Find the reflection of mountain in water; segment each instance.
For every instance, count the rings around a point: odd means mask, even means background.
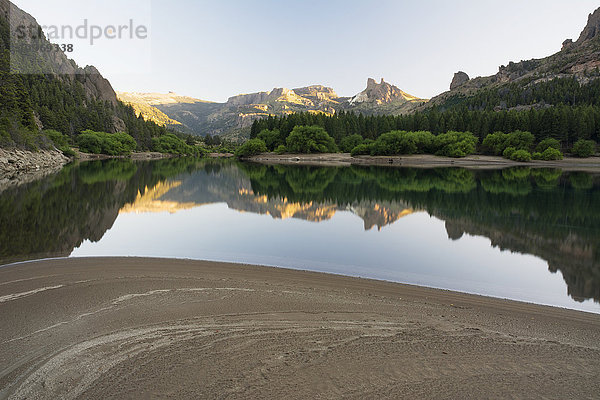
[[[98,241],[113,225],[118,213],[175,212],[207,204],[223,203],[233,210],[271,216],[278,219],[295,218],[316,222],[330,220],[338,211],[351,212],[364,220],[365,229],[382,228],[417,210],[426,212],[446,222],[448,237],[456,241],[466,233],[488,237],[494,246],[516,252],[535,255],[547,261],[551,272],[561,271],[568,285],[569,295],[578,300],[593,298],[600,302],[600,192],[597,177],[588,174],[521,168],[498,171],[473,171],[457,169],[402,169],[369,167],[329,168],[290,166],[267,166],[226,162],[175,159],[148,163],[121,161],[97,162],[68,167],[55,176],[25,186],[6,190],[0,194],[0,263],[35,258],[68,255],[85,240]]]
[[[85,240],[99,241],[113,225],[122,207],[127,203],[133,201],[140,192],[144,193],[147,187],[153,187],[168,177],[181,172],[194,165],[197,161],[183,160],[163,160],[152,163],[136,163],[120,160],[108,160],[68,166],[57,174],[24,186],[20,186],[3,191],[0,195],[0,264],[31,259],[67,256]]]
[[[528,168],[519,168],[500,171],[473,171],[457,169],[401,169],[365,167],[317,169],[309,167],[269,167],[258,165],[244,165],[243,168],[251,179],[254,192],[272,198],[285,198],[297,201],[329,202],[344,208],[356,203],[376,200],[377,204],[388,202],[402,204],[402,208],[427,211],[431,215],[445,221],[449,238],[457,240],[465,233],[490,237],[493,246],[516,252],[535,255],[547,261],[552,272],[561,271],[568,285],[569,294],[577,300],[592,298],[600,302],[600,192],[596,176],[580,173],[565,174],[556,170],[532,170]],[[375,209],[374,203],[365,209],[367,213]],[[385,209],[383,215],[390,210],[399,211],[391,207]],[[322,179],[305,179],[309,176]]]
[[[254,193],[251,180],[247,176],[236,164],[209,165],[206,170],[196,172],[186,177],[182,183],[175,186],[158,199],[160,203],[154,202],[158,208],[163,201],[169,209],[160,210],[156,207],[154,211],[169,211],[172,203],[183,204],[195,204],[226,203],[229,208],[239,211],[271,216],[277,219],[295,218],[315,222],[319,222],[331,219],[338,211],[350,211],[364,219],[365,230],[369,230],[376,226],[380,229],[413,212],[405,204],[393,201],[379,202],[372,200],[362,200],[340,205],[333,201],[293,201],[284,196],[268,196]],[[141,210],[148,207],[146,199],[141,198],[137,203],[126,207],[125,211]],[[147,196],[152,198],[153,192],[148,191]]]

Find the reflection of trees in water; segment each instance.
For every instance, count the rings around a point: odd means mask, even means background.
[[[273,167],[243,164],[242,169],[248,173],[254,193],[275,199],[284,197],[293,201],[335,202],[339,205],[348,205],[360,200],[392,201],[423,210],[447,222],[448,234],[451,239],[458,239],[465,233],[485,236],[491,239],[494,246],[518,252],[537,255],[548,261],[551,272],[561,271],[569,286],[569,292],[575,299],[593,298],[600,301],[600,193],[597,177],[583,173],[567,173],[554,169],[533,169],[521,167],[496,171],[476,171],[461,169],[401,169],[376,167],[320,168],[330,171],[326,179],[316,184],[311,180],[317,179],[316,167],[281,166]],[[298,191],[299,185],[290,185],[290,182],[308,182]]]
[[[600,301],[600,183],[597,177],[583,173],[563,173],[558,170],[516,168],[497,171],[477,171],[447,168],[431,169],[405,169],[374,167],[323,168],[303,166],[270,166],[211,160],[198,161],[183,158],[139,163],[123,160],[100,161],[69,166],[56,175],[27,185],[6,190],[0,194],[0,262],[67,255],[85,240],[98,241],[113,224],[121,208],[165,179],[179,175],[182,185],[164,196],[171,201],[207,203],[225,201],[233,208],[259,212],[273,212],[273,205],[279,205],[281,214],[289,212],[289,203],[310,204],[312,208],[297,210],[298,215],[316,216],[320,209],[352,209],[365,220],[366,227],[385,225],[396,220],[405,208],[424,210],[445,221],[449,238],[456,240],[466,233],[488,237],[496,247],[536,255],[548,261],[551,271],[561,271],[569,287],[569,292],[575,299],[592,298]],[[264,196],[269,202],[249,205],[256,196]]]
[[[99,241],[107,230],[111,228],[122,206],[134,200],[139,192],[144,193],[147,187],[152,187],[165,178],[185,171],[198,162],[187,159],[170,159],[161,161],[135,163],[129,160],[117,160],[97,161],[68,166],[57,174],[30,184],[6,190],[0,194],[0,263],[36,258],[68,255],[85,240]]]

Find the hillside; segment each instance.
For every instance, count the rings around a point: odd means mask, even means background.
[[[600,77],[600,8],[590,15],[586,25],[577,41],[570,39],[564,41],[561,51],[546,58],[526,60],[517,63],[513,62],[499,68],[499,72],[493,76],[470,79],[463,70],[454,75],[450,90],[435,97],[428,103],[416,110],[421,111],[436,107],[442,110],[459,108],[464,105],[470,109],[515,110],[544,107],[561,104],[574,105],[578,100],[577,91],[583,90]],[[565,81],[575,83],[566,88],[559,88]],[[598,92],[594,90],[588,97],[598,97]]]
[[[6,0],[0,0],[0,83],[0,147],[16,147],[34,149],[51,147],[51,142],[43,132],[47,130],[56,130],[67,136],[73,142],[82,131],[89,130],[113,133],[125,132],[134,137],[141,151],[152,147],[152,138],[168,133],[167,129],[137,117],[133,109],[119,101],[109,81],[93,66],[80,67],[42,36],[26,35],[22,37],[16,33],[18,26],[39,27],[35,18]]]
[[[400,114],[408,112],[426,101],[406,93],[383,80],[378,85],[373,79],[369,79],[365,90],[351,98],[338,96],[334,89],[320,85],[292,89],[276,88],[268,92],[262,92],[233,96],[225,103],[214,103],[178,96],[173,93],[165,95],[133,93],[119,93],[119,98],[130,103],[147,119],[151,119],[159,112],[174,121],[181,123],[184,128],[198,135],[219,135],[234,140],[248,137],[249,129],[254,121],[271,115],[282,116],[303,112],[318,114],[332,115],[340,111],[353,111],[369,114]]]
[[[178,121],[172,119],[154,106],[163,102],[168,103],[168,102],[177,103],[193,102],[193,99],[178,96],[172,93],[166,95],[158,94],[145,94],[133,93],[117,92],[117,98],[124,103],[133,107],[137,116],[142,115],[145,120],[153,122],[160,126],[177,128],[181,128],[182,124]]]

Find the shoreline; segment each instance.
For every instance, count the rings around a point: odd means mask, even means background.
[[[8,188],[25,184],[35,181],[59,171],[66,165],[72,161],[65,156],[59,150],[44,150],[37,152],[15,149],[6,149],[0,148],[0,193]]]
[[[124,156],[112,156],[104,154],[97,154],[85,153],[78,151],[76,151],[75,161],[85,162],[88,161],[104,160],[115,159],[128,159],[136,161],[155,160],[173,158],[179,157],[177,155],[154,152],[141,152],[137,153],[135,152],[130,155]]]
[[[385,156],[362,156],[352,157],[349,153],[305,154],[287,154],[279,155],[272,153],[251,156],[244,160],[269,165],[298,165],[321,166],[378,166],[401,167],[429,168],[444,167],[457,167],[469,169],[498,169],[516,167],[547,168],[555,168],[567,171],[600,172],[600,156],[586,159],[568,158],[558,161],[542,161],[534,160],[530,162],[517,162],[500,157],[480,155],[474,155],[463,158],[452,158],[429,155]]]
[[[34,261],[0,267],[0,316],[5,327],[0,333],[0,396],[56,398],[69,393],[88,398],[107,397],[204,397],[255,398],[366,397],[397,398],[399,390],[408,398],[522,397],[591,398],[597,393],[600,383],[590,377],[600,374],[600,315],[584,312],[388,282],[269,267],[173,259],[131,258],[75,258]]]

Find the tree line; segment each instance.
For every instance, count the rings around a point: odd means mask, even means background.
[[[173,145],[173,135],[189,145],[193,140],[190,135],[185,135],[158,125],[153,122],[144,120],[142,116],[137,116],[133,108],[119,101],[115,104],[106,101],[89,99],[79,76],[70,77],[48,74],[11,74],[10,29],[7,19],[0,17],[0,147],[16,147],[34,150],[59,146],[51,137],[57,131],[67,139],[67,145],[77,145],[81,134],[87,131],[97,132],[114,132],[115,120],[120,118],[124,123],[124,133],[135,139],[137,151],[160,150],[157,145],[165,144],[165,140],[155,140],[163,136],[170,136],[166,141]],[[28,54],[27,63],[46,63],[38,54]],[[113,145],[119,140],[107,138]],[[40,71],[46,71],[51,67],[47,66]]]
[[[589,140],[600,141],[600,79],[596,79],[600,72],[591,72],[590,82],[582,84],[575,78],[558,78],[547,81],[534,77],[497,87],[480,90],[472,96],[455,95],[447,99],[442,103],[411,115],[366,115],[345,111],[341,111],[333,115],[309,113],[298,113],[280,117],[274,116],[256,121],[251,128],[250,138],[254,138],[264,130],[279,130],[286,137],[295,126],[321,126],[339,145],[346,136],[360,135],[365,139],[377,139],[380,135],[394,130],[405,131],[428,131],[436,135],[450,131],[471,132],[481,141],[488,135],[497,132],[527,131],[532,133],[537,142],[552,138],[561,142],[564,147],[562,151],[570,149],[578,140]]]

